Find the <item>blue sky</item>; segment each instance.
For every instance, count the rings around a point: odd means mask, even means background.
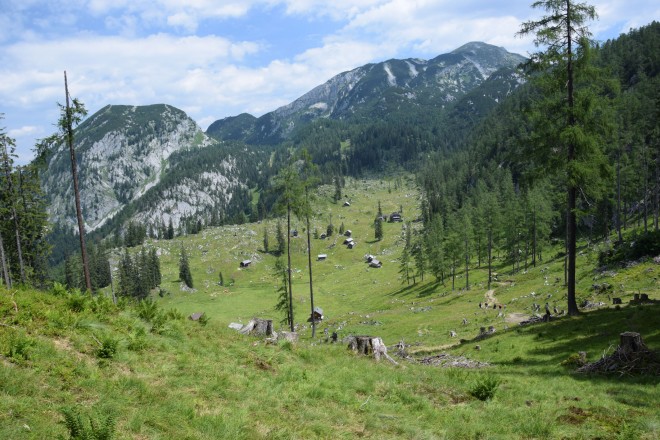
[[[532,1],[500,0],[277,0],[0,0],[0,113],[5,113],[0,125],[17,143],[18,163],[30,161],[35,140],[52,134],[58,115],[57,102],[64,102],[63,71],[67,71],[71,95],[82,100],[91,114],[107,104],[143,105],[163,102],[185,110],[204,130],[215,120],[245,112],[259,116],[293,100],[337,74],[370,62],[413,57],[428,59],[450,51],[470,41],[483,41],[525,55],[534,50],[531,40],[514,37],[522,21],[538,18],[543,13],[530,7]],[[596,39],[604,40],[660,19],[660,3],[655,0],[590,1],[597,9],[600,19],[590,25]]]

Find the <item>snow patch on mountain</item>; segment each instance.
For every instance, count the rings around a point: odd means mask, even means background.
[[[391,86],[397,86],[396,78],[394,74],[392,72],[389,63],[384,63],[383,68],[387,76],[388,84]]]

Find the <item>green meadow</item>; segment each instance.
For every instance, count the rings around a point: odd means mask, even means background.
[[[95,297],[54,289],[45,293],[26,289],[0,290],[0,439],[107,438],[71,436],[72,427],[99,433],[105,425],[116,439],[356,439],[659,439],[660,427],[658,376],[585,375],[576,373],[572,359],[583,350],[591,363],[617,348],[620,332],[637,331],[652,350],[660,349],[660,306],[629,304],[634,294],[643,293],[658,299],[660,266],[649,259],[614,268],[598,268],[598,243],[579,243],[577,302],[604,303],[575,317],[561,317],[550,322],[521,326],[517,322],[532,315],[532,303],[566,309],[561,246],[545,248],[543,261],[513,274],[511,266],[496,258],[497,281],[488,290],[486,263],[470,262],[468,289],[463,268],[443,285],[429,274],[413,283],[402,283],[398,262],[405,240],[403,225],[419,216],[419,194],[412,180],[404,177],[392,180],[348,180],[343,201],[331,203],[333,188],[320,187],[311,228],[321,234],[332,222],[336,234],[311,241],[314,301],[326,314],[313,339],[307,319],[310,314],[308,258],[304,222],[293,222],[300,236],[291,239],[294,307],[300,342],[271,344],[228,328],[230,322],[246,324],[253,317],[272,319],[279,331],[283,316],[275,311],[277,279],[273,272],[276,256],[262,248],[265,229],[274,248],[276,221],[206,229],[196,235],[145,244],[156,248],[161,256],[162,290],[153,294],[153,301],[136,305],[124,299],[113,305],[109,290]],[[393,356],[399,365],[353,354],[341,340],[349,335],[380,336],[389,347],[404,342],[409,359]],[[439,367],[418,362],[441,353],[489,364],[481,368]],[[385,223],[383,240],[375,241],[373,225],[380,201],[383,213],[401,212],[406,223]],[[181,246],[187,250],[195,289],[184,289],[177,273]],[[348,250],[337,231],[343,223],[358,245]],[[495,328],[494,335],[476,342],[481,326]],[[384,266],[370,269],[363,256],[373,254]],[[201,323],[186,319],[193,312],[204,312],[209,322]],[[340,343],[327,343],[323,329],[338,333]],[[479,308],[488,299],[507,308]],[[592,286],[605,283],[613,286],[601,293]],[[622,297],[623,306],[613,307],[611,297]],[[240,261],[251,260],[249,268],[239,268]]]

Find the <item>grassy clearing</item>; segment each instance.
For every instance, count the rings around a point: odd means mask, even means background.
[[[273,311],[275,295],[271,270],[275,256],[261,252],[264,226],[270,228],[273,243],[274,222],[206,230],[193,237],[150,243],[161,251],[165,297],[156,297],[156,311],[147,312],[126,303],[115,306],[103,296],[93,299],[24,290],[0,291],[0,438],[22,439],[67,438],[62,411],[65,407],[101,421],[110,414],[116,421],[117,439],[319,438],[520,439],[657,439],[660,435],[658,378],[581,376],[561,364],[579,351],[586,351],[591,362],[615,347],[621,331],[639,331],[652,349],[660,348],[660,315],[658,305],[636,306],[626,304],[635,292],[658,295],[657,265],[646,261],[625,269],[594,271],[595,249],[586,245],[580,250],[579,298],[611,303],[607,296],[622,296],[625,305],[619,309],[609,306],[545,324],[520,327],[498,315],[500,310],[478,308],[486,293],[486,270],[475,268],[470,272],[471,290],[457,291],[428,279],[411,286],[400,284],[397,257],[403,244],[401,224],[385,224],[385,240],[374,243],[371,225],[379,199],[385,213],[402,210],[405,218],[416,218],[417,195],[409,181],[400,186],[387,182],[351,181],[346,191],[351,207],[328,203],[333,188],[324,189],[313,226],[323,231],[331,219],[337,229],[342,222],[359,244],[352,250],[330,240],[313,240],[313,255],[326,252],[328,259],[314,263],[315,304],[323,308],[328,319],[321,326],[346,334],[368,334],[382,337],[388,345],[404,340],[415,357],[447,351],[492,365],[480,370],[445,369],[404,362],[397,366],[352,355],[343,344],[328,344],[301,325],[301,343],[272,345],[234,332],[226,325],[259,316],[280,321]],[[553,258],[556,250],[547,249],[548,260],[524,273],[509,275],[510,268],[498,267],[500,283],[494,287],[494,298],[507,306],[506,313],[530,314],[532,302],[566,307],[561,280],[563,260]],[[302,325],[309,314],[306,244],[304,238],[293,239],[295,275],[294,290],[296,321]],[[183,291],[178,280],[178,251],[183,244],[188,252],[195,283],[194,292]],[[184,319],[189,313],[203,311],[211,318],[206,326]],[[380,269],[367,269],[363,254],[375,254],[385,265]],[[472,343],[481,326],[495,326],[494,336]],[[591,286],[605,281],[614,287],[605,293],[596,293]],[[251,268],[239,269],[240,260],[253,259]],[[227,285],[218,286],[220,270]],[[461,273],[456,285],[465,283]]]

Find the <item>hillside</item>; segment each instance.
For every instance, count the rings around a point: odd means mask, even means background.
[[[652,349],[660,347],[660,315],[657,304],[635,306],[627,303],[634,293],[645,292],[657,297],[659,265],[648,259],[596,271],[597,248],[582,244],[578,272],[580,299],[606,303],[575,318],[559,318],[549,323],[521,327],[506,320],[519,314],[530,315],[532,303],[546,301],[563,308],[562,265],[557,248],[547,248],[543,263],[511,276],[503,260],[496,265],[500,280],[487,293],[485,269],[470,263],[470,290],[461,290],[464,273],[459,271],[456,291],[429,278],[402,285],[398,265],[403,244],[402,223],[386,223],[382,242],[373,241],[372,221],[380,200],[384,212],[401,211],[405,221],[418,217],[419,194],[411,179],[400,178],[389,180],[348,180],[344,193],[351,206],[331,203],[332,187],[321,187],[312,225],[322,231],[331,219],[337,229],[343,222],[358,244],[349,250],[336,237],[312,242],[312,254],[326,253],[327,260],[313,262],[316,305],[323,307],[327,320],[321,325],[339,333],[340,339],[350,334],[378,335],[390,346],[404,340],[410,355],[419,360],[444,353],[490,364],[482,369],[442,368],[397,358],[399,366],[353,355],[343,344],[324,344],[322,330],[314,341],[307,326],[302,326],[300,343],[271,345],[228,329],[229,322],[245,322],[255,316],[275,319],[274,255],[262,252],[264,227],[274,234],[273,221],[205,229],[202,233],[169,241],[149,241],[161,255],[163,297],[154,294],[155,308],[146,303],[136,308],[122,300],[116,308],[106,295],[84,300],[79,294],[47,293],[28,290],[0,291],[0,437],[16,439],[66,437],[62,408],[75,408],[75,413],[101,420],[110,415],[116,422],[117,438],[436,438],[505,438],[509,439],[616,438],[652,439],[658,437],[658,377],[584,376],[560,364],[579,351],[585,351],[592,362],[617,344],[620,331],[639,331]],[[305,242],[295,237],[293,244],[295,321],[302,324],[309,312]],[[178,253],[184,245],[190,258],[196,290],[182,289],[178,276]],[[505,312],[477,307],[489,297],[508,306]],[[210,320],[206,326],[184,319],[189,313],[204,311]],[[497,330],[492,337],[472,342],[480,327],[493,325]],[[372,253],[384,263],[381,269],[367,268],[363,254]],[[492,390],[493,400],[483,401],[474,396],[481,390]],[[610,306],[609,296],[620,296],[625,304],[619,309]],[[612,284],[610,291],[594,290],[592,284]],[[254,260],[249,269],[238,268],[243,259]],[[217,285],[221,271],[226,285]]]

